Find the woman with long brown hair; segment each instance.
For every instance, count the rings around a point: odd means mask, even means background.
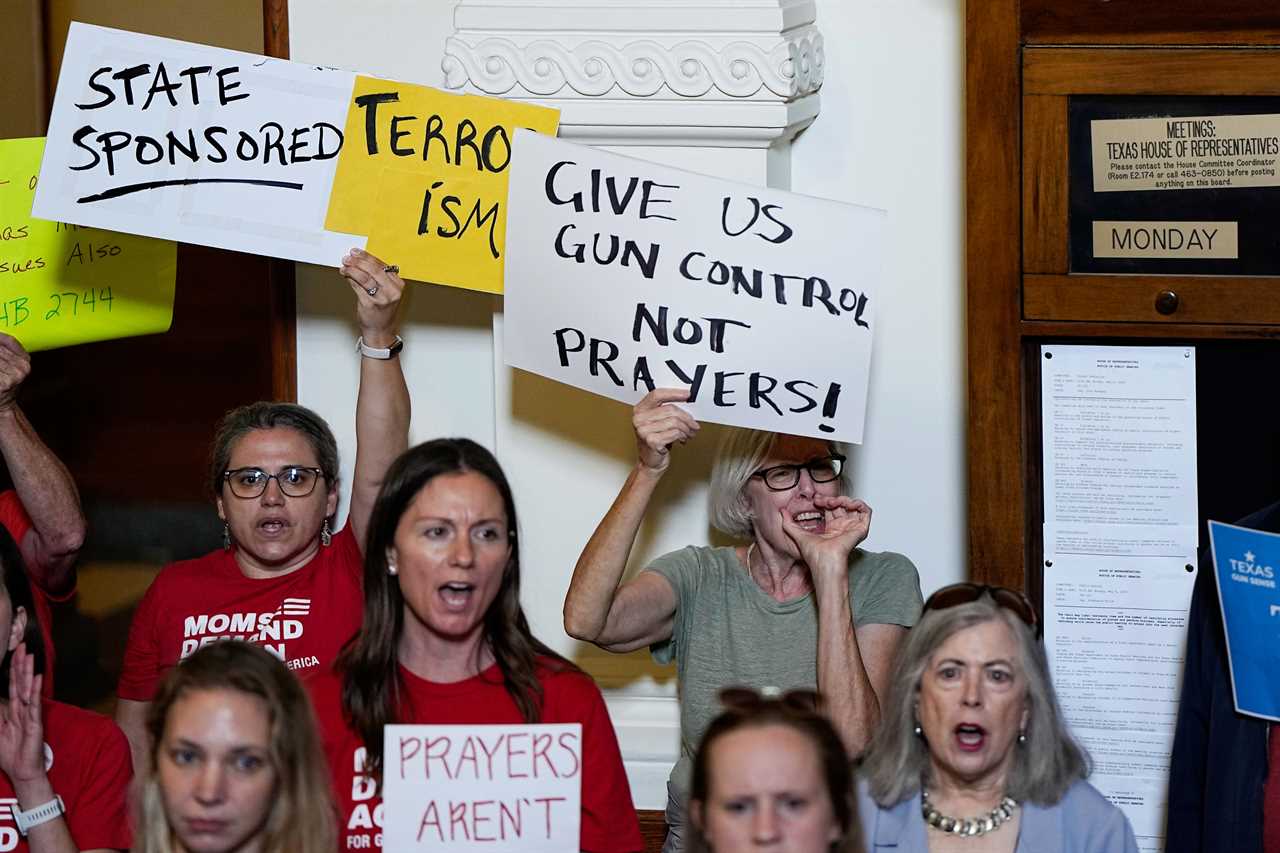
[[[365,553],[365,603],[363,628],[341,654],[333,676],[312,681],[312,692],[320,718],[339,808],[341,849],[376,849],[382,846],[381,776],[383,768],[383,726],[395,723],[471,724],[581,723],[582,743],[580,849],[594,853],[636,851],[643,846],[615,735],[601,695],[593,680],[532,636],[519,602],[520,571],[517,518],[512,490],[494,456],[468,439],[439,439],[410,449],[390,467],[372,511]]]

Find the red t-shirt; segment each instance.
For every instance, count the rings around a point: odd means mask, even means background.
[[[362,621],[362,557],[349,524],[305,566],[284,576],[261,579],[246,578],[241,571],[232,550],[222,549],[192,560],[177,562],[162,569],[150,586],[133,617],[118,688],[119,698],[150,702],[164,673],[200,647],[221,639],[237,638],[261,644],[282,659],[303,680],[330,667],[344,643],[359,629]]]
[[[81,850],[104,849],[128,850],[132,843],[126,797],[132,775],[129,745],[120,729],[104,716],[48,699],[43,704],[46,769],[54,792],[62,798],[66,811],[64,818],[77,848]],[[9,778],[0,773],[0,851],[29,851],[28,843],[17,830],[12,811],[19,807]],[[43,805],[35,802],[28,807]]]
[[[543,723],[582,723],[581,849],[593,853],[630,853],[644,849],[638,821],[613,727],[600,691],[590,677],[575,671],[557,672],[540,665],[538,675],[544,690]],[[372,780],[355,770],[363,762],[364,748],[358,736],[345,723],[341,709],[341,679],[329,672],[308,683],[317,710],[339,810],[339,850],[381,850],[382,805]],[[479,675],[457,683],[445,684],[426,681],[400,667],[406,691],[404,707],[409,710],[399,722],[443,724],[522,724],[524,720],[503,684],[496,663]]]
[[[76,593],[74,588],[60,596],[51,596],[35,579],[41,575],[40,567],[28,566],[27,571],[32,593],[35,610],[44,644],[45,662],[42,693],[47,699],[53,696],[55,649],[52,637],[52,617],[50,599],[60,602],[68,600]],[[0,525],[4,526],[21,550],[23,540],[33,525],[15,490],[10,489],[0,493]]]

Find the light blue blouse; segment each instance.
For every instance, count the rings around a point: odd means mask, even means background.
[[[1015,853],[1137,853],[1136,839],[1128,820],[1120,810],[1109,802],[1090,784],[1082,780],[1073,784],[1059,803],[1048,808],[1027,802],[1022,805],[1018,840]],[[927,827],[921,815],[921,797],[918,791],[911,797],[887,809],[877,805],[868,794],[865,781],[858,782],[858,801],[859,815],[869,853],[892,850],[896,853],[928,853]]]

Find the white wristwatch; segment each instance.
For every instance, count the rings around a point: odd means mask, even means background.
[[[397,335],[393,344],[387,348],[382,348],[372,347],[364,343],[362,336],[357,339],[357,351],[364,357],[382,360],[388,360],[399,353],[403,348],[404,345],[401,337]]]
[[[65,808],[62,798],[56,795],[54,799],[30,810],[24,811],[14,807],[12,812],[18,830],[24,838],[31,829],[65,814]]]

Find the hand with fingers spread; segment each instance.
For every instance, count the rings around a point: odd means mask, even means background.
[[[808,530],[787,517],[785,512],[780,513],[783,529],[796,545],[804,562],[808,565],[816,583],[820,583],[829,576],[839,576],[847,573],[849,554],[868,536],[872,510],[863,500],[838,495],[834,496],[814,495],[813,505],[823,513],[823,520],[816,530]]]
[[[34,657],[28,652],[24,642],[11,655],[9,672],[8,701],[0,710],[0,769],[16,788],[45,776],[43,725],[40,690],[43,677],[34,673]]]
[[[395,266],[386,264],[379,258],[360,249],[353,249],[343,257],[340,272],[348,281],[357,299],[357,320],[364,343],[371,347],[384,348],[390,347],[395,342],[397,322],[396,315],[405,285]]]
[[[15,405],[20,386],[30,373],[31,367],[30,356],[19,341],[8,334],[0,333],[0,411],[7,410]]]
[[[634,406],[632,422],[636,437],[639,461],[643,467],[654,473],[663,473],[670,464],[670,449],[676,443],[684,444],[698,432],[700,425],[690,414],[674,404],[689,400],[689,392],[685,389],[660,388],[650,392]]]

